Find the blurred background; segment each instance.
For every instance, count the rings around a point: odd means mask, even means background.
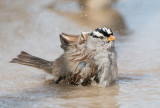
[[[160,92],[160,43],[159,45],[160,37],[160,32],[159,28],[160,22],[160,0],[154,0],[151,1],[147,0],[70,0],[0,0],[0,107],[3,108],[59,108],[64,107],[74,108],[91,108],[95,107],[108,108],[159,108]],[[86,87],[78,86],[47,84],[46,85],[45,80],[50,77],[49,75],[44,73],[40,70],[33,68],[16,64],[10,64],[9,61],[17,55],[22,50],[39,57],[49,60],[54,60],[62,54],[63,52],[60,46],[59,34],[62,32],[72,34],[80,34],[81,31],[89,31],[99,27],[104,27],[104,26],[112,29],[117,39],[115,44],[118,54],[118,59],[119,77],[114,84],[107,88],[102,88],[91,86]]]

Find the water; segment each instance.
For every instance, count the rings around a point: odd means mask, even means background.
[[[118,53],[118,57],[119,77],[114,84],[107,88],[102,88],[89,86],[87,87],[79,86],[48,84],[45,83],[45,79],[50,76],[37,69],[25,66],[14,64],[10,64],[9,61],[17,55],[22,50],[23,50],[39,57],[49,60],[55,60],[62,52],[58,35],[60,32],[72,33],[76,34],[87,29],[85,27],[81,26],[77,23],[72,21],[64,16],[59,15],[46,8],[53,0],[28,0],[11,2],[11,0],[0,0],[0,7],[0,58],[0,108],[10,108],[14,107],[21,108],[44,108],[75,107],[93,108],[93,107],[116,108],[159,108],[160,94],[160,44],[159,45],[160,37],[160,33],[159,29],[160,21],[160,11],[159,6],[160,2],[158,0],[150,1],[140,0],[142,1],[134,0],[120,0],[113,6],[122,14],[127,26],[132,32],[125,37],[121,37],[120,41],[117,40],[116,46]]]

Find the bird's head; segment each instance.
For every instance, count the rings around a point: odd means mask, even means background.
[[[92,36],[94,38],[101,38],[99,39],[104,40],[108,42],[112,41],[116,39],[113,35],[113,33],[111,29],[103,27],[104,28],[97,28],[95,31],[91,32],[90,36]]]
[[[87,42],[87,47],[89,47],[91,49],[95,49],[100,48],[107,49],[113,47],[113,41],[116,39],[113,35],[113,33],[111,29],[104,27],[102,28],[98,28],[94,30],[95,31],[89,33],[88,35]]]

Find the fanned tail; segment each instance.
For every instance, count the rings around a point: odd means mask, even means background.
[[[53,64],[53,62],[42,59],[31,55],[23,51],[21,51],[21,53],[17,56],[18,57],[13,59],[9,62],[12,63],[16,63],[29,66],[35,67],[43,70],[48,73],[52,74]]]

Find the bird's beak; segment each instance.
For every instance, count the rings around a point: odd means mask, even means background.
[[[112,41],[116,39],[113,35],[109,35],[111,36],[107,38],[107,41]]]

